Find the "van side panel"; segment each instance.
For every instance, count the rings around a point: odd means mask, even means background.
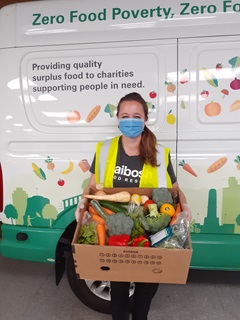
[[[3,223],[3,237],[0,245],[6,256],[23,256],[29,259],[38,259],[33,252],[33,246],[44,244],[42,260],[54,259],[53,255],[61,234],[74,220],[74,210],[89,179],[89,169],[94,155],[96,143],[120,134],[117,126],[116,107],[120,98],[128,92],[138,91],[147,102],[149,110],[148,126],[156,135],[161,144],[170,147],[173,164],[181,187],[186,194],[193,216],[191,227],[193,250],[192,267],[218,269],[239,269],[240,225],[239,207],[240,117],[239,91],[240,87],[239,25],[240,7],[239,2],[219,0],[205,4],[198,0],[187,2],[162,0],[160,4],[155,1],[112,0],[62,1],[37,1],[8,6],[0,11],[0,60],[1,82],[0,135],[1,139],[0,164],[2,171],[2,195],[0,219]],[[18,230],[28,235],[21,243],[17,240]],[[50,242],[42,242],[43,233],[50,238],[51,231],[53,235]]]
[[[238,76],[240,68],[239,45],[239,37],[193,38],[179,41],[179,70],[185,72],[185,77],[189,77],[189,82],[179,84],[178,153],[178,178],[186,194],[193,217],[191,225],[191,236],[194,248],[191,266],[198,268],[227,269],[240,269],[240,263],[239,249],[240,243],[240,178],[239,174],[240,150],[240,114],[239,85]],[[184,162],[193,168],[196,174],[195,176],[184,170]]]

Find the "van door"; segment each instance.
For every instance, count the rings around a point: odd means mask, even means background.
[[[178,178],[187,197],[193,216],[191,227],[191,235],[193,243],[193,254],[191,266],[198,268],[231,269],[240,269],[240,258],[239,254],[240,244],[240,164],[240,100],[239,96],[240,88],[240,37],[228,37],[213,37],[197,39],[179,39],[179,45],[178,68],[179,72],[178,123],[178,148],[177,165]]]

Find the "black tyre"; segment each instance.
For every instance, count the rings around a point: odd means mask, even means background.
[[[110,314],[110,283],[107,281],[102,281],[86,280],[78,279],[75,270],[74,262],[72,254],[70,253],[67,259],[67,275],[68,281],[72,290],[79,300],[84,304],[90,308],[98,312],[105,314]],[[130,297],[131,305],[134,292],[134,284],[131,284],[129,293]]]

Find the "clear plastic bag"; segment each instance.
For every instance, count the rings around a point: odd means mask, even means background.
[[[187,214],[184,210],[178,214],[178,215],[174,224],[172,226],[171,224],[172,231],[172,235],[163,241],[158,244],[157,247],[162,248],[184,249],[190,248],[189,237],[189,223],[187,218]]]

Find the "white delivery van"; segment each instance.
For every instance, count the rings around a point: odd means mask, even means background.
[[[105,282],[77,280],[70,250],[70,245],[75,227],[74,211],[80,196],[90,176],[89,169],[95,149],[96,143],[119,134],[115,113],[117,102],[126,93],[137,91],[147,100],[149,108],[149,126],[162,144],[171,148],[172,159],[179,183],[187,197],[193,216],[191,227],[191,236],[193,245],[192,268],[227,270],[240,270],[240,49],[240,5],[239,1],[223,0],[214,1],[192,0],[187,2],[163,0],[159,1],[109,0],[41,1],[9,5],[0,10],[0,94],[1,98],[0,117],[0,194],[1,230],[0,252],[4,257],[54,263],[56,267],[56,280],[58,284],[65,269],[65,260],[68,255],[67,272],[72,291],[87,305],[100,312],[109,312],[109,285]]]

